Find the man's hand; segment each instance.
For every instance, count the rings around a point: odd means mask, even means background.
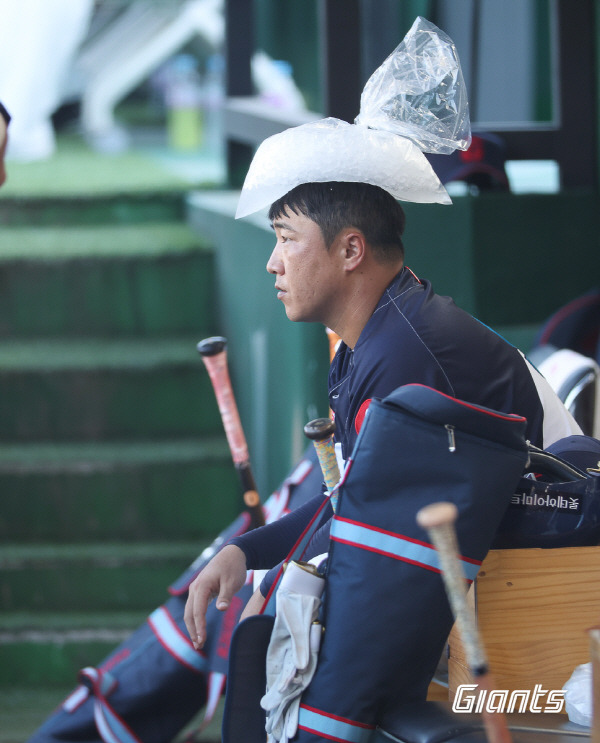
[[[235,593],[241,589],[245,582],[247,570],[245,556],[241,549],[234,545],[227,545],[206,565],[190,586],[184,614],[184,620],[194,647],[198,650],[202,648],[206,640],[206,614],[210,601],[216,597],[216,608],[224,612],[229,607],[231,600]]]

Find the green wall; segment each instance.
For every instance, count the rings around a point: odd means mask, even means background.
[[[433,281],[437,292],[451,294],[460,305],[494,327],[540,323],[565,302],[600,284],[600,199],[597,193],[573,191],[560,194],[486,194],[455,198],[452,206],[406,204],[407,218],[405,240],[407,264]]]

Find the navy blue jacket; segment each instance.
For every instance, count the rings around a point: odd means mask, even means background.
[[[341,343],[330,370],[329,381],[330,405],[335,414],[336,431],[345,459],[350,457],[369,399],[383,398],[402,385],[413,383],[423,384],[456,398],[507,413],[516,413],[528,419],[527,436],[534,445],[541,447],[544,412],[532,376],[521,353],[489,328],[455,305],[451,298],[435,294],[429,281],[420,281],[408,268],[404,268],[387,288],[353,349]]]
[[[341,343],[331,366],[329,377],[329,396],[336,423],[336,440],[341,443],[343,456],[346,460],[351,455],[368,403],[374,398],[383,398],[402,385],[413,383],[426,385],[456,398],[502,412],[519,414],[527,419],[527,438],[536,446],[543,447],[544,416],[552,412],[543,407],[529,366],[520,352],[489,328],[455,305],[451,298],[436,295],[429,282],[418,279],[409,268],[403,268],[387,288],[353,349]],[[254,569],[271,568],[285,558],[322,501],[324,494],[320,494],[278,521],[232,540],[246,553],[248,567]],[[314,537],[308,557],[327,550],[328,530],[324,529]],[[261,588],[265,592],[275,573],[271,570]],[[549,404],[563,407],[557,396]]]

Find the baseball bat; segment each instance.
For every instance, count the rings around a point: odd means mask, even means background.
[[[458,512],[454,503],[440,502],[423,507],[416,515],[417,522],[428,534],[438,553],[447,595],[461,636],[470,671],[480,690],[490,693],[495,687],[493,678],[489,670],[488,662],[475,619],[467,603],[467,593],[466,580],[460,560],[456,533],[454,525]],[[482,716],[489,743],[511,743],[512,739],[503,712],[489,712],[485,706]]]
[[[329,357],[330,365],[333,361],[334,357],[341,342],[341,337],[337,333],[329,328],[325,328],[328,341],[329,351]],[[329,410],[330,417],[333,418],[333,412],[331,408]]]
[[[253,474],[247,444],[238,411],[229,373],[227,359],[227,339],[218,335],[200,341],[197,345],[197,349],[208,372],[214,391],[234,465],[239,476],[243,492],[243,498],[245,506],[251,517],[251,528],[264,525],[265,518]]]
[[[334,331],[329,328],[326,328],[326,334],[328,339],[329,351],[330,363],[334,357],[341,340],[341,337]]]
[[[327,488],[331,493],[340,479],[340,474],[334,447],[333,437],[335,426],[332,420],[328,418],[319,418],[307,423],[304,427],[304,432],[307,437],[313,441]],[[335,512],[337,504],[337,493],[331,494],[331,504]]]

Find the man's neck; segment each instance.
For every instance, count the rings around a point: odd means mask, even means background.
[[[402,263],[391,266],[378,266],[377,270],[370,271],[356,276],[352,286],[348,292],[343,305],[343,310],[338,317],[327,324],[342,340],[350,349],[354,348],[363,330],[376,308],[386,288],[403,267]]]

